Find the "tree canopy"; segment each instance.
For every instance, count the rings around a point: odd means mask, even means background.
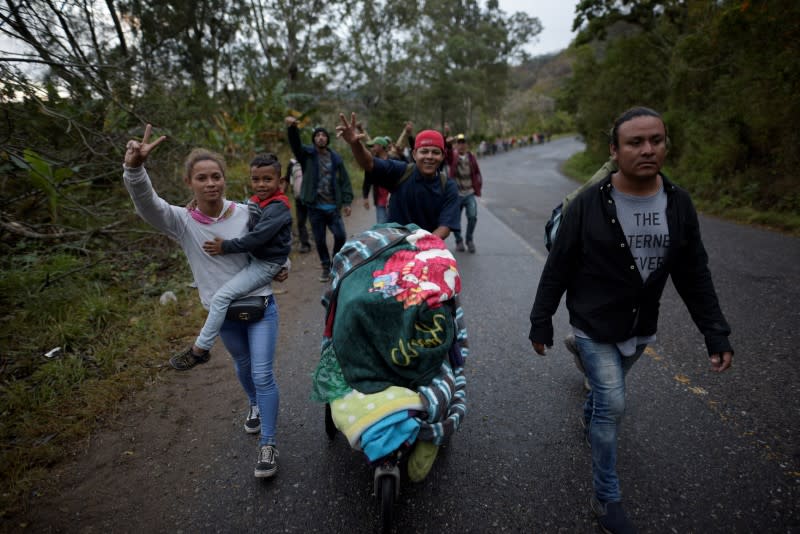
[[[730,207],[800,213],[800,189],[796,175],[799,163],[796,118],[800,116],[800,4],[791,0],[723,0],[712,2],[701,0],[583,0],[577,7],[575,26],[582,29],[574,49],[574,73],[559,103],[575,115],[578,127],[585,136],[590,150],[599,157],[608,153],[605,133],[616,115],[632,105],[647,105],[663,112],[671,130],[671,162],[676,178],[721,214]]]

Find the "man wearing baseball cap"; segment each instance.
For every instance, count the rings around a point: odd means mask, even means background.
[[[346,168],[339,154],[329,147],[330,138],[326,129],[318,126],[312,132],[313,145],[303,145],[300,138],[297,118],[288,115],[285,120],[289,144],[295,158],[300,164],[303,170],[303,179],[300,198],[303,204],[308,207],[308,213],[322,270],[319,280],[327,283],[330,279],[331,259],[346,242],[346,232],[341,213],[348,217],[351,213],[351,203],[353,199],[352,185]],[[326,238],[327,228],[333,233],[334,240],[332,252],[328,248]]]
[[[416,135],[413,153],[415,163],[408,163],[392,160],[382,160],[374,157],[361,141],[366,136],[356,128],[356,114],[352,112],[350,122],[340,113],[340,124],[336,127],[337,135],[350,145],[355,160],[365,171],[373,183],[384,187],[391,192],[388,222],[403,224],[413,223],[445,240],[451,231],[460,230],[460,204],[457,186],[453,180],[447,178],[441,167],[444,160],[445,145],[443,136],[435,130],[425,130]]]
[[[450,175],[457,184],[460,200],[460,208],[466,211],[467,224],[466,235],[466,248],[471,253],[475,253],[476,249],[473,239],[475,229],[477,222],[477,206],[476,197],[481,196],[482,178],[477,159],[469,149],[466,138],[464,134],[459,134],[454,138],[447,138],[445,156]],[[453,231],[456,242],[456,250],[461,252],[465,251],[464,240],[460,231]],[[449,129],[445,124],[445,134]]]

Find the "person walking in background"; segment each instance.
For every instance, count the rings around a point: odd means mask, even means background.
[[[721,311],[708,266],[708,257],[701,238],[698,218],[689,194],[660,173],[667,151],[667,128],[658,112],[640,106],[626,111],[616,119],[610,134],[610,153],[618,168],[594,187],[587,188],[570,203],[568,216],[563,219],[542,273],[530,317],[531,323],[529,338],[536,353],[542,356],[553,343],[553,316],[565,291],[567,308],[577,346],[591,388],[586,398],[581,419],[591,451],[594,494],[589,504],[604,532],[627,533],[636,531],[624,511],[616,466],[618,433],[625,407],[625,377],[656,334],[660,299],[669,276],[705,339],[712,371],[723,372],[731,366],[733,350],[729,341],[730,328]]]
[[[345,166],[339,154],[329,148],[330,137],[327,131],[322,127],[315,128],[312,135],[313,145],[302,145],[296,118],[289,116],[285,119],[289,143],[295,158],[300,164],[303,170],[301,197],[302,202],[308,209],[314,239],[322,270],[319,280],[327,283],[330,279],[331,258],[339,251],[346,241],[345,228],[341,212],[346,216],[350,216],[353,197],[351,181]],[[333,249],[329,251],[326,239],[326,228],[330,230],[334,238]]]
[[[371,188],[373,193],[373,201],[376,213],[376,223],[381,224],[387,222],[388,218],[388,211],[389,191],[383,187],[377,185],[373,185],[368,174],[365,172],[362,189],[362,192],[365,209],[369,210],[369,194]],[[383,159],[388,159],[389,155],[387,151],[389,144],[389,139],[385,137],[375,137],[367,142],[367,146],[374,158]]]
[[[291,188],[295,202],[295,210],[297,231],[300,245],[299,252],[303,254],[310,252],[311,248],[308,229],[308,209],[302,201],[301,196],[303,176],[303,171],[302,167],[296,159],[291,158],[287,170],[286,177],[287,181],[291,182]]]
[[[479,157],[483,157],[487,155],[488,147],[487,141],[485,139],[480,142],[478,151],[478,155]]]
[[[140,217],[160,231],[179,243],[189,262],[203,306],[208,310],[213,294],[248,265],[248,254],[208,255],[200,244],[220,238],[230,240],[242,237],[247,231],[249,213],[245,206],[225,199],[225,164],[221,155],[202,149],[194,149],[186,159],[184,181],[194,197],[193,207],[171,205],[158,196],[143,165],[150,153],[164,140],[163,136],[150,143],[151,127],[148,123],[142,141],[130,140],[127,144],[124,159],[123,181]],[[277,470],[276,428],[279,402],[279,390],[272,371],[277,340],[278,310],[269,283],[252,292],[265,298],[263,318],[253,322],[225,320],[220,330],[220,337],[233,360],[236,374],[251,406],[243,427],[247,432],[260,434],[257,460],[253,475],[260,478],[273,476]],[[274,277],[280,281],[285,280],[288,273],[282,272]]]
[[[474,233],[477,222],[477,204],[476,197],[481,196],[482,182],[482,177],[477,159],[469,149],[466,137],[461,133],[454,138],[448,136],[446,146],[446,160],[449,174],[457,183],[460,203],[459,218],[462,211],[466,211],[467,223],[466,236],[466,249],[471,253],[475,253]],[[460,230],[454,230],[453,234],[456,241],[456,250],[461,252],[465,251],[464,239]],[[446,125],[445,134],[449,131]]]

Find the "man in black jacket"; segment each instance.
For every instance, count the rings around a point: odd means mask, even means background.
[[[730,367],[733,351],[728,339],[731,330],[722,314],[707,264],[708,258],[702,242],[697,215],[688,193],[671,183],[660,171],[667,152],[667,129],[660,115],[651,109],[639,107],[626,111],[616,121],[611,132],[610,152],[619,169],[575,198],[563,220],[540,279],[531,315],[530,339],[536,353],[543,355],[553,342],[552,318],[565,291],[570,321],[591,388],[584,405],[583,420],[591,447],[594,493],[590,505],[605,532],[634,532],[634,528],[623,511],[616,467],[617,433],[625,406],[625,376],[647,346],[655,340],[660,298],[669,275],[705,340],[713,372],[722,372]]]

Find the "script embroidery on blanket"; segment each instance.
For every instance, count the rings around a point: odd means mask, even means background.
[[[408,340],[400,339],[397,344],[397,347],[392,348],[391,355],[392,361],[397,365],[405,367],[409,365],[419,354],[416,348],[430,348],[442,345],[444,341],[439,334],[445,332],[444,321],[448,318],[443,314],[433,314],[433,326],[420,323],[416,323],[414,327],[421,337],[413,338]]]

